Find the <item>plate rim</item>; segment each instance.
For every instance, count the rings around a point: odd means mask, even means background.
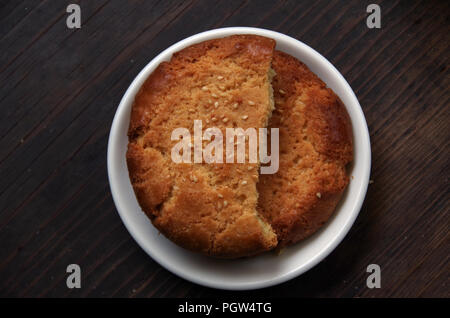
[[[369,131],[363,111],[356,96],[348,83],[339,71],[322,55],[304,43],[287,35],[274,31],[260,28],[246,27],[229,27],[205,31],[188,37],[172,45],[150,60],[142,70],[135,77],[122,97],[113,119],[108,140],[107,153],[107,162],[108,178],[112,197],[118,213],[127,230],[138,244],[154,261],[174,274],[187,280],[206,287],[229,290],[246,290],[264,288],[283,283],[304,273],[315,266],[331,253],[341,242],[347,234],[360,212],[368,188],[371,165],[371,148]],[[145,76],[150,70],[160,64],[166,57],[188,45],[203,41],[208,38],[219,38],[233,34],[256,34],[273,38],[276,40],[280,38],[293,43],[316,57],[320,63],[324,63],[343,85],[350,98],[360,120],[358,124],[358,133],[362,133],[365,156],[365,169],[362,177],[362,183],[353,207],[351,216],[346,223],[322,251],[304,265],[279,276],[253,282],[232,283],[212,281],[195,275],[190,275],[188,271],[180,269],[176,264],[172,264],[162,259],[147,247],[142,237],[136,234],[124,211],[117,187],[113,165],[117,159],[113,156],[118,145],[114,142],[117,138],[120,122],[127,110],[126,106],[148,76]]]

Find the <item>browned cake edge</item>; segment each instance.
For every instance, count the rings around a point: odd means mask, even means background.
[[[307,124],[310,133],[309,137],[314,145],[314,149],[327,161],[333,162],[344,168],[353,160],[353,141],[351,121],[345,107],[337,95],[304,64],[295,58],[283,52],[275,51],[273,59],[272,66],[277,74],[272,84],[274,89],[275,101],[282,95],[287,98],[305,93],[300,91],[297,84],[301,82],[303,86],[308,87],[307,92],[312,105],[307,105],[309,120]],[[270,222],[277,234],[279,243],[278,248],[293,244],[310,236],[323,226],[332,215],[341,198],[349,182],[348,172],[336,184],[332,189],[323,190],[320,185],[315,190],[308,194],[307,206],[300,214],[291,211],[286,213],[275,221]],[[277,115],[273,115],[274,120]],[[280,143],[284,142],[280,138]]]

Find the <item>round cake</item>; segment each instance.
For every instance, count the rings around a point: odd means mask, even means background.
[[[145,82],[136,96],[131,113],[128,150],[126,155],[130,179],[139,204],[156,228],[174,243],[193,251],[220,258],[235,258],[253,255],[294,243],[309,236],[324,224],[334,211],[349,181],[345,166],[353,159],[351,123],[344,107],[337,96],[303,64],[291,56],[275,50],[275,40],[255,35],[236,35],[195,44],[174,54],[170,61],[161,63]],[[230,161],[225,152],[213,155],[223,158],[222,162],[206,162],[204,158],[196,159],[195,149],[199,146],[204,148],[214,139],[196,138],[195,125],[200,121],[202,125],[200,130],[218,129],[225,136],[228,128],[257,129],[279,128],[279,170],[273,174],[260,174],[260,160],[250,161],[250,152],[246,149],[244,162]],[[174,160],[174,150],[180,141],[189,143],[189,149],[181,151],[183,162]],[[181,128],[186,134],[177,137],[174,133]]]

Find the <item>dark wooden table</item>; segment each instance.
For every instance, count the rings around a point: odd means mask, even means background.
[[[449,1],[441,1],[185,1],[29,1],[1,0],[0,9],[0,296],[27,297],[103,296],[107,297],[224,296],[228,295],[338,297],[385,297],[426,296],[449,297],[449,129]],[[329,59],[351,84],[362,106],[370,129],[373,156],[372,179],[363,208],[355,224],[343,242],[322,262],[304,275],[276,287],[246,292],[228,292],[201,287],[179,278],[155,263],[134,241],[120,220],[110,194],[106,165],[107,138],[114,113],[123,94],[135,76],[157,54],[172,44],[192,34],[224,26],[255,26],[279,31],[305,42]],[[81,29],[71,30],[66,27],[66,6],[72,2],[81,3]],[[80,264],[82,271],[82,289],[68,289],[66,285],[66,266],[72,263]],[[369,29],[366,25],[366,8],[369,3],[378,3],[381,8],[381,29]],[[366,266],[372,263],[381,265],[381,289],[366,288]]]

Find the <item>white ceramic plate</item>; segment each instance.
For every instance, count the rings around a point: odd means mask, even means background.
[[[127,229],[140,246],[156,261],[171,272],[190,281],[209,287],[234,290],[256,289],[275,285],[291,279],[305,272],[323,260],[342,240],[356,219],[364,199],[368,185],[371,163],[371,154],[369,134],[364,115],[358,101],[351,88],[343,77],[330,62],[310,47],[295,39],[280,33],[263,29],[242,27],[232,27],[213,30],[194,35],[173,45],[154,58],[137,76],[131,84],[123,97],[114,117],[109,138],[107,159],[109,180],[113,198],[119,214]],[[234,260],[219,260],[196,254],[179,247],[158,233],[141,210],[135,197],[129,178],[125,156],[128,142],[127,132],[131,107],[136,93],[145,80],[162,61],[169,60],[172,54],[192,44],[215,38],[225,37],[234,34],[255,34],[276,39],[277,49],[292,55],[302,61],[328,85],[343,101],[351,118],[354,138],[354,161],[350,172],[353,177],[333,217],[314,235],[306,240],[286,249],[279,257],[270,252],[253,258]]]

